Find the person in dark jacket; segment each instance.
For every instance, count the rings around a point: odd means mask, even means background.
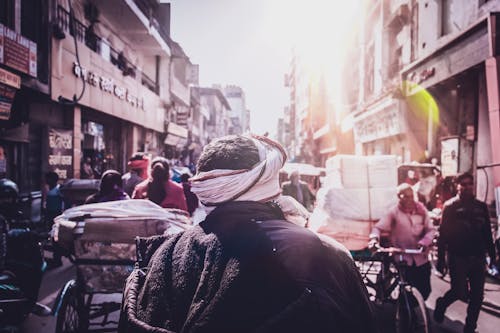
[[[304,207],[310,211],[312,211],[314,207],[314,203],[315,197],[309,188],[306,182],[300,180],[300,173],[297,171],[293,171],[290,175],[290,181],[284,182],[282,185],[282,194],[291,196],[304,206]]]
[[[438,270],[443,273],[445,266],[445,254],[448,253],[448,262],[451,280],[451,289],[446,292],[444,296],[437,299],[434,314],[435,321],[442,322],[447,307],[457,300],[468,301],[467,315],[464,329],[464,333],[474,333],[483,299],[486,270],[486,252],[491,257],[490,266],[495,264],[495,253],[487,205],[476,199],[474,195],[474,179],[470,173],[463,173],[456,178],[458,195],[446,202],[443,211],[438,244]]]
[[[198,173],[191,179],[193,191],[208,214],[204,221],[181,234],[145,239],[139,242],[140,264],[145,270],[136,269],[128,279],[125,288],[119,327],[119,332],[364,332],[372,332],[376,329],[366,289],[355,265],[347,250],[332,240],[320,239],[315,233],[286,220],[287,213],[280,194],[279,173],[287,156],[279,144],[265,137],[228,136],[214,140],[206,146],[198,162]]]
[[[98,192],[90,196],[86,199],[85,204],[97,203],[104,202],[131,199],[123,190],[123,184],[122,180],[121,175],[118,171],[114,170],[106,170],[101,177],[100,188]]]

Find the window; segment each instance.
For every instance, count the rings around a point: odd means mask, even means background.
[[[443,36],[456,32],[460,30],[463,23],[460,19],[462,10],[461,6],[462,2],[458,1],[448,0],[441,0],[441,36]]]
[[[13,30],[15,30],[15,0],[4,0],[0,1],[0,23],[1,23],[6,26]]]

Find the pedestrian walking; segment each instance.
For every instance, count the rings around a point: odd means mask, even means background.
[[[443,296],[437,299],[434,314],[435,321],[439,323],[443,322],[446,308],[457,300],[468,301],[467,314],[463,333],[470,333],[475,332],[478,318],[484,295],[484,288],[486,272],[486,252],[490,257],[490,268],[495,264],[495,253],[488,210],[486,204],[476,199],[474,193],[474,179],[471,173],[463,173],[456,178],[458,195],[447,201],[444,206],[438,244],[438,271],[443,272],[446,266],[445,257],[447,253],[449,270],[451,281],[451,288]]]
[[[44,204],[45,212],[45,219],[46,225],[50,230],[54,222],[54,218],[58,216],[63,213],[64,207],[64,201],[62,195],[60,191],[60,185],[58,184],[59,178],[58,174],[52,171],[45,173],[45,180],[46,184],[45,193],[45,200]],[[48,263],[49,267],[58,267],[62,265],[61,254],[61,250],[58,244],[54,243],[53,246],[53,256],[52,260],[49,260]]]
[[[174,208],[186,211],[188,210],[183,189],[181,185],[172,181],[170,178],[170,169],[168,161],[162,157],[155,157],[151,164],[151,177],[148,179],[136,185],[132,197],[134,199],[148,199],[164,208]]]
[[[385,233],[389,233],[388,237],[389,245],[405,249],[411,249],[422,248],[422,253],[413,255],[405,254],[402,259],[408,264],[406,275],[408,283],[418,289],[424,299],[427,299],[431,291],[430,277],[431,271],[431,267],[428,257],[428,248],[432,243],[435,231],[425,206],[421,203],[415,200],[414,192],[410,184],[404,183],[397,187],[397,193],[399,201],[397,205],[391,208],[374,226],[370,235],[371,242],[370,247],[374,247],[379,242],[381,234]]]
[[[367,292],[356,267],[347,250],[336,243],[324,242],[309,230],[284,219],[285,213],[280,206],[279,172],[286,159],[286,154],[279,144],[265,137],[228,136],[214,140],[204,148],[198,162],[198,173],[192,179],[192,189],[209,214],[204,221],[180,234],[167,238],[160,244],[157,239],[146,240],[150,252],[143,258],[151,258],[144,276],[138,271],[133,273],[126,283],[119,332],[350,332],[373,332],[375,327]]]
[[[300,203],[307,209],[310,211],[312,211],[314,203],[315,197],[309,188],[306,182],[300,181],[300,173],[296,170],[290,173],[290,181],[284,182],[282,185],[282,194],[287,195],[292,197]]]
[[[122,177],[124,191],[130,196],[132,196],[135,186],[146,179],[147,179],[148,175],[149,159],[144,153],[137,152],[132,155],[127,164],[129,168],[129,172],[125,173]]]

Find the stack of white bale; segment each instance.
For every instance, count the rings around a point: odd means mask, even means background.
[[[323,187],[317,193],[317,206],[310,219],[310,228],[318,232],[329,235],[345,245],[349,250],[358,250],[366,247],[373,222],[378,220],[389,208],[397,202],[396,190],[397,184],[397,160],[395,155],[362,156],[348,155],[338,155],[326,160],[326,175]]]

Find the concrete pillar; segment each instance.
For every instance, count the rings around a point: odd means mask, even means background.
[[[73,178],[80,178],[80,170],[82,153],[82,149],[81,145],[83,138],[83,134],[81,130],[82,126],[81,121],[81,109],[79,105],[75,105],[73,109]]]
[[[500,57],[490,57],[485,61],[486,75],[486,82],[488,105],[488,110],[491,140],[490,141],[490,146],[492,150],[492,164],[500,164],[500,151],[498,144],[500,141],[500,87],[499,81],[500,77],[499,72],[499,61]],[[494,181],[493,182],[494,186],[500,186],[500,166],[492,167]]]

